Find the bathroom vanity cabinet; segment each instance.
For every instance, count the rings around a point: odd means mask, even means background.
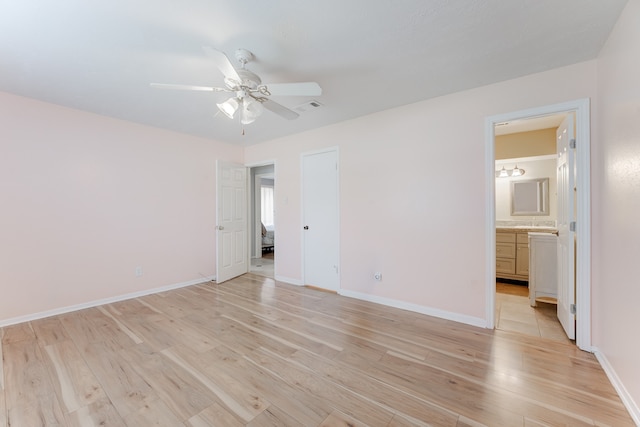
[[[496,230],[496,278],[508,279],[525,281],[529,281],[529,262],[528,233],[521,230],[504,228]]]
[[[550,233],[540,233],[532,232],[528,234],[530,253],[529,296],[531,306],[536,306],[537,302],[541,302],[557,304],[557,235]]]

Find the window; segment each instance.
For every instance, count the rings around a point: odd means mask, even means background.
[[[274,223],[274,188],[271,186],[261,186],[261,220],[265,227],[273,227]]]

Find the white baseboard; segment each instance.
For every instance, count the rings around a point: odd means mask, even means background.
[[[296,279],[277,275],[273,278],[277,281],[286,283],[298,286],[303,286],[304,284],[301,279]]]
[[[592,347],[593,352],[622,401],[636,425],[640,426],[640,408],[629,393],[605,355],[596,347]]]
[[[31,314],[3,320],[0,321],[0,327],[2,327],[31,321],[53,316],[111,303],[135,298],[143,296],[167,291],[197,284],[207,281],[211,281],[215,280],[215,276],[203,276],[203,277],[180,283],[145,290],[92,301]]]
[[[345,290],[339,290],[338,294],[349,297],[397,308],[419,313],[448,320],[450,320],[478,327],[485,328],[487,324],[485,319],[468,316],[433,308],[382,297],[356,292]]]

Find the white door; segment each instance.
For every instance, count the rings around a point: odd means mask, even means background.
[[[318,153],[303,155],[302,164],[303,232],[303,252],[304,284],[334,291],[339,289],[339,223],[337,150]]]
[[[557,131],[557,148],[558,152],[557,175],[557,201],[558,223],[557,256],[558,294],[557,316],[567,335],[571,339],[575,339],[575,314],[571,313],[575,303],[575,229],[572,229],[572,223],[575,219],[574,205],[575,171],[575,153],[570,143],[574,138],[574,122],[573,115],[569,113]]]
[[[248,227],[247,214],[247,169],[241,165],[217,160],[217,218],[216,249],[217,253],[216,268],[216,282],[220,283],[248,272],[248,255],[247,251],[248,239],[247,231]]]

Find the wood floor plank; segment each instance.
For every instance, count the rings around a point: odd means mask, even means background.
[[[103,342],[105,338],[97,324],[96,319],[105,316],[96,308],[89,309],[68,313],[58,316],[58,318],[69,336],[74,340],[80,349],[84,344],[89,343]]]
[[[111,403],[106,397],[101,399],[96,400],[85,406],[84,406],[73,412],[65,414],[67,424],[71,427],[112,427],[122,426],[126,423]]]
[[[186,423],[187,426],[192,427],[208,427],[217,425],[229,427],[244,427],[246,424],[237,419],[232,413],[217,403],[214,403],[206,408],[198,414],[190,418]]]
[[[107,318],[114,322],[118,330],[124,333],[128,337],[136,344],[140,344],[144,341],[116,317],[120,312],[116,312],[113,314],[107,309],[104,307],[98,307],[98,310]]]
[[[152,388],[164,403],[182,420],[186,420],[199,413],[214,402],[214,395],[188,371],[171,360],[156,352],[145,344],[140,344],[132,348],[123,350],[120,353],[131,366]]]
[[[347,388],[340,387],[326,380],[321,376],[292,364],[288,363],[277,355],[262,349],[258,349],[247,357],[255,364],[271,372],[275,375],[296,386],[300,392],[328,402],[335,408],[364,423],[372,425],[385,425],[391,420],[393,413],[389,410],[362,396],[354,391]]]
[[[340,411],[335,410],[321,423],[319,427],[367,427],[367,425],[356,420]]]
[[[7,427],[7,413],[5,399],[5,391],[2,389],[0,389],[0,427]]]
[[[408,418],[427,420],[436,425],[443,425],[455,426],[459,414],[421,398],[412,393],[404,391],[386,382],[368,375],[367,365],[362,365],[357,369],[353,369],[346,365],[331,362],[317,355],[312,354],[306,351],[300,351],[291,356],[291,361],[307,368],[328,381],[349,389],[361,395],[366,396],[380,406],[399,413]],[[386,403],[394,400],[393,408]]]
[[[48,359],[46,364],[64,413],[69,413],[77,411],[83,407],[106,398],[106,395],[97,379],[85,362],[75,345],[70,339],[53,344],[44,347],[45,353]]]
[[[616,397],[610,393],[602,393],[594,394],[589,387],[584,387],[580,384],[573,384],[569,381],[563,385],[546,378],[479,362],[470,363],[445,357],[434,352],[425,362],[448,372],[454,372],[462,377],[482,384],[486,387],[504,390],[513,395],[520,395],[524,399],[536,401],[540,404],[560,408],[564,411],[571,412],[585,416],[593,415],[594,411],[604,417],[607,412],[626,412],[624,408]],[[515,382],[505,381],[503,380],[512,376],[515,372],[519,372],[519,381]],[[598,379],[598,375],[594,373],[591,378]],[[585,405],[585,400],[590,403]]]
[[[39,343],[43,347],[65,341],[70,339],[61,322],[59,317],[51,317],[47,318],[38,320],[40,321],[30,323],[33,329],[36,338]]]
[[[129,414],[124,418],[126,425],[134,427],[140,426],[169,427],[176,427],[185,426],[185,424],[169,407],[164,401],[158,398],[149,401],[143,406],[136,411]]]
[[[565,342],[525,336],[511,331],[483,329],[298,286],[284,284],[256,275],[248,274],[221,284],[206,283],[6,327],[0,330],[0,427],[48,425],[73,426],[111,425],[146,426],[286,426],[363,425],[397,427],[418,426],[478,427],[483,426],[631,426],[635,425],[595,357]]]
[[[35,339],[22,339],[18,340],[10,340],[9,344],[3,345],[3,356],[5,360],[5,397],[7,409],[7,425],[12,426],[64,426],[66,422],[57,397],[49,377],[40,348]]]
[[[413,357],[424,358],[429,350],[426,346],[418,346],[412,342],[399,340],[394,336],[383,336],[370,330],[364,329],[357,325],[353,325],[347,333],[348,340],[345,340],[345,324],[342,320],[329,316],[322,315],[322,320],[309,318],[309,311],[298,314],[292,314],[292,307],[288,306],[274,310],[265,310],[261,309],[262,304],[247,304],[247,300],[241,300],[233,306],[244,309],[262,319],[262,313],[268,313],[270,319],[264,319],[283,327],[287,326],[289,330],[294,329],[299,333],[303,333],[308,337],[324,342],[329,338],[341,343],[346,342],[347,346],[342,350],[349,350],[349,346],[356,346],[361,353],[367,349],[373,350],[372,357],[378,358],[387,351],[386,345]],[[227,301],[223,297],[221,301]]]
[[[286,417],[278,415],[282,411],[302,425],[316,425],[328,415],[331,409],[326,403],[300,394],[299,390],[285,381],[251,362],[242,354],[235,351],[231,348],[224,345],[204,354],[200,354],[196,356],[204,372],[214,380],[219,376],[221,371],[230,373],[239,386],[254,392],[258,396],[272,403],[264,410],[272,413],[272,415],[258,415],[251,423],[259,425],[273,418],[285,420]]]
[[[196,359],[193,352],[188,351],[188,349],[167,349],[162,351],[162,354],[186,371],[198,379],[198,381],[214,394],[221,404],[228,409],[243,422],[247,422],[253,419],[265,409],[270,403],[261,397],[255,392],[244,387],[240,387],[240,383],[234,379],[232,375],[226,373],[225,370],[214,364],[210,368],[192,363]]]
[[[131,414],[140,411],[144,412],[144,408],[150,406],[150,402],[160,400],[158,395],[146,381],[140,376],[126,359],[122,357],[119,350],[114,349],[112,345],[103,342],[85,344],[81,351],[86,362],[98,379],[105,392],[120,415],[125,418]]]
[[[292,417],[290,414],[273,405],[271,405],[264,411],[250,422],[246,427],[295,427],[307,425],[318,425],[316,424],[305,424]]]
[[[35,339],[35,334],[31,326],[30,322],[22,323],[8,326],[3,328],[4,332],[2,336],[2,340],[3,344],[9,344],[20,341],[27,340],[31,340]]]
[[[189,309],[180,305],[185,303],[185,298],[181,297],[177,295],[173,295],[169,292],[164,292],[164,293],[148,295],[138,298],[140,300],[157,310],[172,318],[180,318],[190,313]]]
[[[587,417],[579,413],[572,413],[561,406],[549,404],[533,399],[526,393],[518,395],[513,393],[510,386],[512,375],[496,373],[486,370],[476,378],[466,373],[469,369],[449,370],[446,364],[431,364],[429,360],[425,362],[397,359],[395,364],[390,357],[383,361],[385,365],[376,370],[375,376],[383,378],[404,378],[405,382],[397,385],[419,394],[432,401],[448,407],[471,420],[489,425],[514,425],[522,422],[522,414],[546,414],[562,421],[561,425],[592,425],[592,421]],[[485,367],[476,365],[477,372],[482,372]],[[473,364],[476,362],[460,362]],[[458,398],[451,399],[455,394]]]

